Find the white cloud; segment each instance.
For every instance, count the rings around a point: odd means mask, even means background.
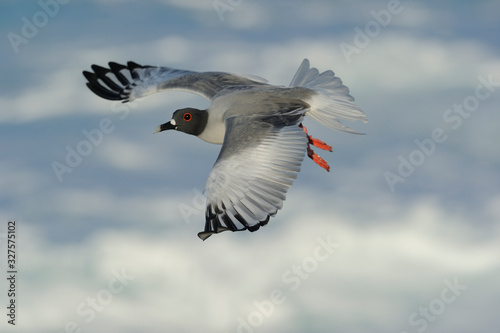
[[[149,147],[146,142],[139,143],[113,137],[111,137],[98,151],[99,158],[101,158],[114,169],[131,170],[140,170],[144,171],[151,170],[168,169],[170,160],[166,158],[161,158],[162,154],[159,153],[158,149],[154,150]]]
[[[199,11],[197,10],[202,10],[206,11],[209,10],[213,10],[213,0],[205,1],[207,0],[195,0],[191,1],[175,0],[156,0],[160,2],[161,2],[181,8],[189,9]]]
[[[20,163],[5,162],[4,160],[1,164],[1,168],[4,175],[9,175],[0,178],[0,197],[5,198],[12,196],[27,196],[35,192],[39,191],[47,185],[48,181],[46,177],[37,169],[23,165]]]
[[[290,191],[283,210],[257,233],[223,233],[201,243],[195,235],[204,225],[203,203],[195,202],[195,189],[202,189],[205,177],[219,149],[175,133],[165,142],[161,138],[145,141],[123,129],[131,123],[152,132],[147,112],[162,110],[161,121],[167,121],[175,106],[208,105],[198,97],[183,93],[156,94],[140,101],[132,117],[102,143],[87,160],[60,185],[48,165],[27,165],[20,153],[6,144],[8,162],[2,163],[2,200],[8,200],[0,215],[2,220],[20,220],[19,329],[28,332],[62,332],[67,322],[76,321],[84,331],[236,331],[238,316],[245,318],[257,310],[252,302],[266,300],[273,289],[283,289],[286,299],[257,329],[262,332],[318,330],[399,332],[416,330],[408,324],[408,316],[440,295],[444,280],[456,277],[469,287],[428,329],[455,332],[459,318],[463,319],[462,330],[490,331],[496,322],[498,283],[500,229],[496,225],[500,215],[495,167],[495,99],[489,100],[423,165],[394,194],[387,189],[382,172],[397,168],[399,154],[407,155],[415,148],[413,136],[425,137],[435,125],[440,127],[443,110],[475,90],[478,75],[492,74],[500,80],[500,58],[484,41],[464,39],[441,39],[411,30],[428,23],[439,26],[441,13],[417,5],[397,18],[348,64],[339,46],[342,41],[352,43],[354,33],[335,34],[335,24],[365,27],[373,2],[355,3],[349,11],[339,11],[328,1],[286,3],[281,12],[269,13],[267,3],[245,0],[216,28],[205,23],[200,39],[195,34],[178,35],[166,30],[164,39],[152,39],[136,40],[97,46],[78,34],[71,43],[31,44],[32,54],[24,53],[16,60],[25,61],[24,88],[0,96],[1,123],[36,123],[42,120],[100,114],[98,120],[113,114],[115,103],[98,98],[86,89],[81,71],[93,64],[128,61],[198,70],[219,70],[259,75],[276,84],[288,84],[305,56],[321,71],[332,69],[342,78],[369,114],[368,135],[356,137],[333,133],[312,124],[318,137],[336,145],[334,154],[323,156],[333,163],[333,173],[325,174],[307,158],[296,185]],[[75,311],[77,306],[106,287],[114,270],[124,268],[136,278],[87,324]],[[313,254],[317,238],[330,234],[342,245],[293,291],[281,276]],[[308,24],[312,27],[326,26],[318,36],[310,32],[278,38],[247,40],[246,34],[271,25],[277,27]],[[200,21],[217,20],[212,1],[160,1],[196,12]],[[446,207],[443,203],[456,184],[466,189],[461,197]],[[183,219],[180,205],[196,206],[189,222]],[[112,183],[110,169],[128,176]],[[472,206],[469,199],[480,195],[481,201]],[[480,166],[491,163],[491,173]],[[423,113],[408,115],[407,108]],[[142,186],[123,186],[129,181]],[[0,290],[5,290],[5,280],[0,282]],[[191,167],[196,173],[183,173]],[[151,186],[153,176],[159,183]]]
[[[44,197],[39,199],[39,205],[33,205],[32,209],[48,214],[53,208],[54,203],[58,203],[58,216],[72,217],[75,221],[92,219],[94,221],[105,221],[108,223],[128,223],[132,225],[144,221],[148,217],[152,218],[146,223],[156,225],[167,226],[165,216],[168,215],[172,218],[177,218],[176,224],[183,224],[178,221],[181,217],[178,201],[168,193],[162,196],[158,193],[154,193],[150,195],[145,195],[133,194],[129,196],[125,195],[118,197],[109,191],[102,189],[82,190],[84,189],[61,189],[57,191],[47,193]],[[128,213],[124,215],[120,213],[125,209]]]
[[[157,2],[181,8],[193,10],[207,10],[212,8],[211,1],[199,0],[184,1],[180,0],[156,0]],[[113,2],[113,4],[123,4],[124,0],[115,0],[111,1],[107,0],[94,0],[95,2],[104,4],[105,5],[109,5],[110,2]],[[126,1],[131,2],[134,0],[127,0]]]
[[[27,87],[20,93],[9,96],[0,96],[0,104],[2,104],[5,112],[0,113],[0,122],[27,122],[34,121],[48,117],[60,116],[65,115],[78,103],[79,97],[76,93],[82,84],[79,80],[75,80],[75,74],[72,69],[65,69],[63,70],[58,70],[48,77],[41,79],[36,86]]]
[[[279,329],[290,323],[297,328],[302,320],[315,320],[319,326],[354,331],[360,315],[371,325],[393,330],[396,323],[407,323],[407,318],[423,299],[427,303],[438,296],[443,280],[456,278],[469,287],[463,294],[473,294],[487,288],[491,293],[498,288],[494,285],[482,285],[483,277],[494,275],[498,263],[500,234],[492,235],[489,241],[478,243],[471,241],[475,226],[467,221],[447,218],[447,212],[440,210],[431,202],[420,202],[400,216],[393,215],[389,221],[362,226],[344,217],[335,215],[334,210],[315,204],[315,210],[307,212],[293,205],[286,207],[289,219],[273,220],[270,225],[255,233],[234,234],[222,233],[202,243],[182,225],[168,231],[144,232],[139,224],[135,231],[101,230],[79,244],[51,244],[42,238],[43,233],[27,225],[23,229],[22,257],[26,268],[20,286],[24,289],[20,312],[27,318],[39,318],[35,327],[32,320],[20,320],[20,326],[29,331],[61,330],[66,321],[75,321],[87,330],[109,331],[118,326],[155,330],[165,326],[193,331],[235,331],[238,315],[246,319],[255,309],[254,301],[263,302],[275,288],[283,291],[286,301],[276,306],[272,315],[265,319],[260,329],[266,332],[272,327]],[[113,270],[123,269],[134,278],[122,293],[118,293],[102,312],[96,312],[96,320],[86,324],[83,317],[75,314],[76,307],[88,297],[93,297],[107,285]],[[292,283],[283,280],[283,273],[314,255],[318,237],[326,238],[330,234],[341,246],[305,278],[299,279],[300,283],[296,290],[291,289]],[[460,313],[471,311],[466,295],[458,302],[449,306]],[[52,300],[43,304],[43,319],[37,315],[38,306],[26,306],[48,298]],[[143,223],[149,223],[156,213],[152,211],[143,216]],[[309,311],[297,311],[305,306]],[[476,329],[487,327],[485,322]],[[110,211],[114,206],[106,205]]]
[[[467,40],[446,42],[399,34],[383,32],[358,54],[352,54],[352,63],[348,64],[339,46],[341,42],[353,43],[354,32],[339,39],[293,40],[279,45],[263,43],[240,43],[236,49],[233,41],[213,43],[208,41],[191,40],[177,36],[135,45],[114,46],[107,49],[82,51],[75,50],[76,44],[70,49],[56,51],[71,60],[16,94],[9,96],[1,96],[0,100],[6,111],[0,117],[1,122],[28,122],[50,117],[60,117],[72,114],[101,112],[104,105],[112,105],[92,95],[85,87],[81,71],[88,70],[92,63],[107,65],[103,61],[119,60],[126,52],[131,59],[143,59],[147,53],[152,65],[174,66],[200,70],[223,70],[263,76],[276,84],[288,84],[300,62],[304,57],[309,57],[313,65],[322,70],[333,69],[354,89],[353,94],[388,91],[395,93],[410,92],[419,93],[466,87],[475,87],[478,75],[493,74],[500,77],[500,59],[492,54],[485,45]],[[165,100],[157,100],[154,106],[159,106]],[[168,100],[176,99],[177,94],[173,94]]]
[[[233,11],[225,13],[225,19],[228,23],[231,28],[246,30],[260,31],[264,30],[270,26],[272,26],[273,20],[267,10],[262,6],[253,3],[249,1],[241,3],[242,5],[233,7]]]
[[[402,93],[409,92],[420,93],[462,88],[476,88],[478,75],[487,75],[497,68],[500,61],[498,57],[491,52],[487,46],[479,42],[466,40],[446,41],[415,37],[409,37],[402,34],[383,33],[378,37],[374,38],[366,48],[360,48],[360,55],[352,54],[352,63],[348,66],[356,71],[347,71],[358,82],[362,82],[365,90],[380,91],[388,91]],[[353,45],[354,33],[349,37],[345,36],[344,41]],[[491,67],[485,68],[484,63],[489,63]]]

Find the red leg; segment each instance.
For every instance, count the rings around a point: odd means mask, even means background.
[[[318,139],[314,138],[313,138],[309,135],[306,127],[301,124],[299,124],[299,128],[300,127],[303,129],[307,136],[310,144],[321,149],[326,150],[331,152],[333,151],[331,146]]]
[[[299,123],[299,127],[303,129],[308,139],[307,147],[307,151],[308,157],[312,159],[313,161],[323,168],[328,171],[330,171],[330,167],[327,162],[314,152],[310,146],[312,143],[312,145],[325,150],[332,151],[332,147],[326,144],[322,141],[317,139],[312,138],[308,133],[306,127]]]

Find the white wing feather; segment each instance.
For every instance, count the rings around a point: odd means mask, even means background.
[[[207,181],[205,189],[207,201],[206,223],[204,231],[198,234],[200,238],[205,239],[212,234],[227,230],[233,231],[246,229],[253,231],[266,224],[271,216],[275,215],[282,206],[286,193],[291,186],[299,171],[307,146],[307,139],[303,130],[297,126],[298,121],[294,121],[292,125],[278,127],[263,121],[248,121],[248,117],[234,117],[226,120],[226,128],[228,128],[221,153]],[[235,146],[241,146],[241,138],[247,138],[242,149],[231,149]]]

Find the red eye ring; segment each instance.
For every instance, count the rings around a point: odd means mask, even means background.
[[[189,121],[193,118],[192,117],[191,113],[185,113],[183,116],[183,120],[185,121]]]

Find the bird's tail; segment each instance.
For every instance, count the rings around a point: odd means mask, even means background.
[[[354,99],[349,93],[349,89],[344,85],[339,77],[335,76],[334,72],[330,70],[321,73],[315,68],[311,68],[308,60],[304,59],[302,63],[290,84],[291,87],[303,87],[311,90],[315,93],[306,101],[312,108],[305,114],[322,124],[332,129],[359,134],[359,133],[340,123],[338,119],[367,122],[366,115],[357,105],[353,103]]]

